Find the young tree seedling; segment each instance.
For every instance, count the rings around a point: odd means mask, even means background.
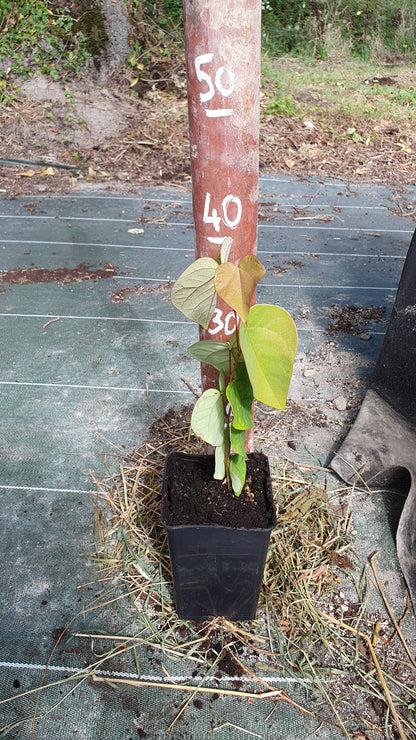
[[[253,427],[253,399],[277,409],[284,409],[292,373],[297,346],[297,332],[292,318],[282,307],[268,304],[251,304],[258,282],[265,274],[265,269],[256,256],[251,254],[243,257],[238,266],[228,261],[232,242],[231,237],[225,237],[217,258],[205,257],[198,258],[179,276],[171,291],[171,302],[189,319],[207,329],[216,307],[217,296],[224,300],[236,314],[235,329],[227,342],[207,339],[192,344],[188,351],[193,358],[214,367],[220,373],[217,388],[208,388],[197,401],[191,417],[191,426],[195,434],[215,449],[215,479],[226,479],[229,487],[238,497],[245,483],[247,455],[245,445],[247,430]]]

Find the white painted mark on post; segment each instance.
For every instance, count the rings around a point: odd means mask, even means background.
[[[242,206],[241,201],[238,197],[231,195],[227,195],[222,202],[223,218],[224,222],[229,228],[234,229],[239,223],[241,219],[242,213]],[[234,219],[229,218],[228,209],[232,202],[236,207],[236,214]]]
[[[203,217],[203,223],[212,224],[216,232],[220,232],[220,227],[221,219],[218,215],[217,209],[213,208],[210,215],[209,211],[211,198],[211,194],[207,191],[205,199]]]
[[[210,118],[215,118],[231,116],[234,110],[230,109],[225,109],[207,110],[209,109],[205,110],[206,116]]]
[[[224,238],[225,237],[206,237],[207,240],[211,243],[219,245],[222,245]]]
[[[214,83],[211,75],[200,67],[212,62],[214,58],[214,53],[206,53],[196,57],[194,63],[198,81],[207,84],[207,90],[200,92],[200,104],[209,102],[214,97],[217,91],[223,98],[229,97],[234,92],[235,86],[235,73],[227,67],[221,66],[215,71]],[[234,110],[230,108],[218,108],[214,109],[205,109],[205,113],[207,117],[212,118],[231,116]]]
[[[235,312],[231,311],[223,318],[224,314],[222,310],[216,307],[212,319],[213,327],[208,329],[208,333],[213,336],[214,336],[223,330],[224,335],[229,336],[233,334],[237,325]]]
[[[201,65],[206,64],[212,61],[214,56],[211,52],[206,54],[200,55],[195,58],[195,68],[197,77],[200,82],[205,82],[208,87],[208,91],[200,93],[200,99],[201,103],[207,102],[214,96],[215,92],[214,85],[210,76],[203,70],[201,70]]]
[[[220,232],[221,219],[229,229],[235,229],[241,221],[242,213],[242,205],[241,201],[238,197],[231,194],[227,195],[223,200],[221,204],[222,212],[222,220],[218,213],[217,209],[212,208],[210,212],[211,204],[211,195],[208,191],[205,198],[203,215],[202,219],[204,224],[211,224],[216,232]],[[222,244],[224,237],[206,237],[209,242],[216,244]],[[230,206],[233,204],[235,211],[234,218]]]
[[[218,91],[223,97],[227,97],[233,93],[235,84],[235,75],[233,71],[224,66],[218,67],[215,77],[215,85]],[[225,73],[229,79],[229,86],[227,89],[222,83],[222,77]]]

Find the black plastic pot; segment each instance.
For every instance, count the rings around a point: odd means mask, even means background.
[[[171,455],[166,459],[162,493],[162,522],[167,531],[173,578],[176,607],[179,618],[186,620],[204,620],[211,617],[222,616],[234,621],[251,620],[255,617],[271,532],[276,524],[276,516],[272,493],[269,466],[266,458],[267,479],[265,486],[268,507],[270,511],[270,526],[264,529],[234,528],[217,524],[189,524],[173,526],[166,523],[169,495],[169,468]],[[213,456],[198,456],[181,454],[181,458],[190,465],[207,465],[214,466]]]

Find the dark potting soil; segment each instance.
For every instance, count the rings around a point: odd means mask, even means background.
[[[269,491],[270,477],[267,458],[261,453],[251,453],[248,457],[246,482],[241,493],[238,497],[228,490],[227,483],[214,479],[214,456],[188,456],[173,452],[168,458],[162,503],[162,520],[167,526],[217,524],[234,528],[265,529],[275,524],[274,511]]]

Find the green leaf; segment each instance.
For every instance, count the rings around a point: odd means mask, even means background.
[[[227,263],[230,252],[233,239],[230,237],[225,237],[222,243],[221,249],[220,252],[220,257],[221,263]]]
[[[239,331],[241,348],[253,389],[254,397],[261,402],[274,408],[281,409],[285,407],[297,346],[297,337],[296,328],[292,318],[284,309],[274,306],[259,304],[250,309],[246,325],[242,321]]]
[[[247,430],[243,430],[237,429],[236,430],[232,423],[230,430],[230,436],[231,446],[235,453],[237,453],[242,456],[243,456],[245,460],[247,456],[245,448],[245,443],[247,436]]]
[[[206,329],[214,312],[216,303],[216,298],[214,282],[215,274],[218,265],[216,261],[209,257],[202,257],[193,262],[179,277],[172,288],[171,295],[172,304],[181,311],[186,317],[199,324]]]
[[[215,340],[204,340],[195,343],[188,348],[188,351],[191,356],[198,361],[206,363],[223,372],[229,375],[230,373],[230,345],[226,342]]]
[[[245,482],[246,476],[246,462],[244,458],[240,455],[236,454],[231,457],[230,462],[230,474],[233,490],[236,496],[240,495]]]
[[[210,388],[203,393],[196,403],[191,416],[191,426],[195,434],[200,437],[207,443],[215,447],[224,445],[224,410],[222,397],[218,389]]]
[[[223,480],[225,476],[225,472],[224,449],[224,445],[215,447],[215,467],[214,478],[218,480]]]
[[[238,346],[237,337],[237,332],[234,332],[229,338],[229,344],[235,361],[237,361],[240,354],[241,354]]]
[[[214,283],[217,294],[232,308],[237,312],[243,321],[247,320],[251,300],[258,282],[264,276],[265,272],[264,268],[255,255],[248,255],[241,260],[239,267],[231,263],[224,263],[218,266],[215,275],[215,279]]]
[[[220,370],[219,375],[218,381],[218,385],[217,387],[223,399],[225,398],[225,392],[227,383],[226,382],[226,378],[224,370]]]
[[[233,425],[235,429],[246,430],[253,426],[252,411],[253,395],[253,391],[249,376],[244,362],[240,360],[236,365],[234,380],[229,383],[226,390],[226,394],[231,406],[233,413]]]

